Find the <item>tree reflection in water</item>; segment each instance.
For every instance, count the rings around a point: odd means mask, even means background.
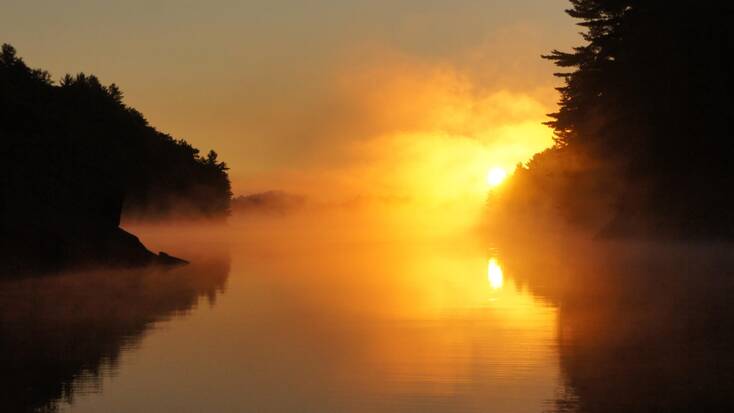
[[[734,310],[731,298],[734,293],[734,255],[728,245],[699,246],[675,245],[587,243],[583,245],[533,249],[526,246],[519,252],[507,247],[503,256],[503,267],[535,293],[548,299],[559,307],[558,337],[561,366],[566,388],[555,404],[557,411],[586,412],[713,412],[734,411]],[[528,253],[532,250],[544,252]]]
[[[204,296],[212,306],[218,294],[224,291],[229,271],[229,259],[221,257],[198,261],[191,265],[172,269],[105,270],[65,274],[42,277],[0,281],[0,387],[0,405],[3,411],[56,411],[58,401],[73,399],[75,393],[98,390],[103,375],[115,372],[119,358],[125,350],[136,347],[154,323],[187,314]]]

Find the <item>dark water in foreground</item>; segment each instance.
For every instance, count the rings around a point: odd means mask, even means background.
[[[143,412],[664,412],[733,411],[734,403],[734,258],[729,247],[614,245],[588,242],[494,243],[492,248],[469,237],[358,239],[281,225],[261,231],[232,228],[226,242],[214,237],[139,230],[151,245],[186,254],[194,264],[173,270],[100,271],[0,282],[0,411]]]

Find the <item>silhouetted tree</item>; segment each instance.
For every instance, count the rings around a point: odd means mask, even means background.
[[[226,165],[213,153],[202,158],[197,150],[183,140],[177,140],[153,128],[138,111],[124,104],[122,91],[115,85],[105,86],[94,75],[65,75],[56,86],[46,71],[30,68],[18,57],[14,48],[5,44],[0,55],[0,255],[0,267],[16,268],[11,262],[47,262],[56,267],[83,257],[107,257],[123,245],[136,257],[133,261],[146,261],[149,253],[134,237],[118,228],[122,211],[144,217],[158,217],[181,211],[188,215],[215,217],[227,215],[231,194]]]
[[[558,110],[548,123],[555,131],[556,148],[537,157],[529,169],[531,176],[562,158],[564,169],[569,157],[585,167],[555,170],[562,177],[565,194],[548,193],[568,215],[584,215],[580,209],[589,203],[576,200],[603,196],[611,199],[615,215],[605,230],[608,234],[641,232],[669,236],[734,236],[734,197],[731,190],[734,122],[734,27],[730,23],[734,7],[726,2],[707,0],[682,5],[658,0],[571,0],[570,16],[580,19],[585,43],[569,52],[554,51],[546,57],[565,71],[556,75],[564,79]]]
[[[190,215],[218,216],[228,213],[228,200],[231,196],[226,164],[218,161],[216,153],[212,151],[207,157],[199,157],[199,151],[183,140],[177,140],[152,128],[140,113],[124,104],[122,91],[114,84],[103,86],[95,75],[65,75],[55,87],[51,81],[48,72],[27,67],[10,45],[4,45],[0,62],[5,88],[3,96],[7,118],[6,128],[33,117],[36,128],[45,129],[43,133],[70,132],[69,141],[75,141],[82,145],[100,145],[96,154],[104,159],[118,157],[114,163],[97,162],[101,168],[107,165],[113,169],[107,173],[118,174],[125,185],[125,209],[140,215],[162,216],[172,212],[180,203]]]

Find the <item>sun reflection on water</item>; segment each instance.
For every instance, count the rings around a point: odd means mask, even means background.
[[[491,288],[497,290],[503,287],[504,278],[502,269],[499,264],[495,258],[490,258],[488,262],[488,278]]]

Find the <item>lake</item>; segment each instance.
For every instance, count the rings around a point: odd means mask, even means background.
[[[411,228],[386,230],[374,225],[351,225],[346,219],[264,217],[232,222],[227,226],[132,226],[146,244],[192,260],[190,265],[173,269],[101,270],[0,282],[0,359],[2,366],[2,411],[121,412],[642,412],[731,411],[734,406],[734,314],[731,301],[734,291],[734,258],[728,245],[625,244],[544,236],[497,240],[469,231],[436,234]]]

